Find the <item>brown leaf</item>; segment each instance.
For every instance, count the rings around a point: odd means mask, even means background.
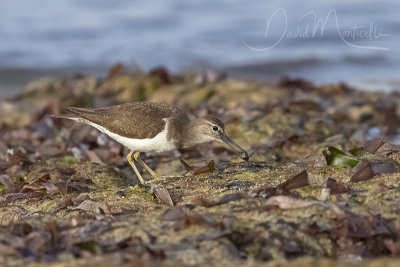
[[[9,203],[20,199],[39,198],[43,197],[45,195],[41,192],[28,192],[26,193],[10,193],[0,197],[0,205],[8,204]]]
[[[54,183],[50,182],[44,182],[46,183],[42,183],[42,185],[47,191],[50,195],[54,195],[60,193],[58,188]]]
[[[80,125],[73,128],[72,128],[69,139],[71,140],[76,144],[84,143],[84,140],[88,138],[90,138],[90,133],[93,129],[91,126],[87,125]],[[66,120],[65,123],[67,122]],[[95,141],[97,140],[92,140]]]
[[[374,173],[369,162],[365,160],[361,160],[355,168],[355,172],[353,176],[350,179],[351,182],[355,182],[364,181],[370,179],[374,176]]]
[[[74,210],[76,209],[83,210],[88,212],[92,212],[98,214],[109,214],[110,212],[109,208],[107,204],[90,200],[86,199],[76,207],[70,207],[68,208]]]
[[[275,187],[272,187],[268,185],[269,184],[260,187],[250,192],[250,196],[255,197],[268,198],[275,195],[296,195],[293,193],[288,191],[295,189],[305,186],[309,185],[308,175],[306,171],[305,170],[300,173],[296,175]]]
[[[37,148],[37,152],[44,158],[50,158],[54,157],[59,156],[63,153],[63,151],[60,147],[58,143],[54,140],[48,139]]]
[[[60,194],[64,197],[67,193],[67,183],[65,182],[59,182],[55,183],[51,181],[51,178],[49,172],[44,175],[34,180],[30,183],[26,185],[24,185],[20,192],[22,193],[32,191],[39,191],[44,189],[51,195]]]
[[[81,195],[76,198],[75,198],[72,200],[74,205],[78,205],[82,203],[83,201],[87,200],[91,200],[90,196],[86,194],[82,195]]]
[[[198,206],[207,207],[211,207],[216,205],[218,204],[214,202],[205,198],[199,197],[200,198],[196,198],[191,201],[191,203]]]
[[[363,150],[370,153],[375,154],[378,149],[384,145],[386,143],[383,138],[379,137],[376,137],[371,140],[364,145]]]
[[[216,226],[221,223],[215,220],[210,216],[205,215],[180,207],[177,207],[166,210],[160,219],[167,222],[175,229],[181,229],[187,226],[192,225],[203,225]]]
[[[64,197],[67,193],[67,183],[65,182],[60,182],[56,183],[50,182],[45,182],[47,183],[42,183],[42,185],[47,191],[50,195],[60,194]]]
[[[277,188],[278,188],[289,191],[295,189],[303,187],[309,185],[308,175],[306,170],[305,170],[300,173],[289,179],[277,186]]]
[[[214,165],[214,161],[212,159],[208,164],[199,168],[194,169],[192,173],[192,174],[196,176],[197,175],[199,175],[207,173],[212,173],[215,169]]]
[[[2,161],[1,159],[0,162],[0,168],[3,169],[7,169],[16,168],[20,166],[21,164],[19,163],[23,163],[29,165],[34,163],[35,159],[33,155],[28,155],[25,151],[25,149],[21,147],[19,147],[12,149],[10,153],[7,150],[6,156],[6,160]],[[10,173],[14,173],[12,170]]]
[[[181,159],[179,159],[182,164],[186,170],[188,172],[192,170],[193,168],[183,160]]]
[[[34,180],[28,184],[23,186],[23,187],[20,192],[22,193],[31,191],[35,191],[39,190],[44,189],[43,184],[51,180],[50,174],[48,173],[47,173],[44,175]]]
[[[92,150],[101,160],[101,161],[106,162],[115,157],[115,154],[112,154],[110,150],[110,148],[106,147],[99,147],[101,148],[96,148]],[[118,155],[119,157],[119,154]]]
[[[90,150],[88,150],[87,153],[89,160],[93,163],[95,163],[101,165],[105,165],[104,163],[94,151]]]
[[[184,174],[189,175],[194,175],[194,176],[203,174],[208,173],[212,173],[215,169],[214,165],[214,161],[212,160],[207,164],[206,165],[201,167],[195,168],[186,163],[184,160],[180,159],[180,161],[185,168],[187,172]]]
[[[74,189],[75,191],[82,192],[88,192],[90,191],[90,187],[84,184],[77,182],[71,182],[67,184],[70,189]]]
[[[187,215],[187,219],[188,225],[203,224],[213,225],[216,223],[214,219],[209,215],[203,215],[199,213],[192,211],[188,211]]]
[[[188,220],[188,216],[183,208],[179,207],[174,208],[166,210],[164,213],[161,217],[161,220],[167,222],[172,228],[176,229],[176,230],[185,228],[189,224]]]
[[[382,218],[381,214],[373,215],[359,215],[345,210],[344,216],[339,216],[339,221],[336,225],[336,227],[332,230],[331,234],[336,237],[341,237],[360,238],[367,238],[378,235],[385,235],[390,234],[389,228],[386,225],[386,220]]]
[[[196,205],[204,207],[211,207],[213,206],[226,204],[230,202],[240,200],[246,197],[245,196],[243,193],[233,193],[231,194],[227,194],[222,197],[218,202],[216,202],[203,198],[197,198],[193,200],[192,201],[193,204]]]
[[[19,150],[20,151],[15,152],[15,154],[14,155],[18,157],[22,162],[30,164],[35,163],[35,160],[33,156],[29,156],[28,154],[23,152]]]
[[[155,194],[158,199],[164,204],[170,206],[174,206],[173,202],[170,195],[168,191],[164,186],[155,184],[151,184],[151,192]]]
[[[295,198],[279,195],[281,196],[273,196],[267,199],[264,203],[265,207],[276,206],[277,206],[281,209],[293,209],[302,208],[314,205],[320,205],[324,206],[326,205],[322,202],[316,201],[307,201]]]
[[[72,198],[69,198],[65,199],[57,204],[56,206],[51,209],[50,210],[51,213],[56,213],[61,210],[67,208],[68,206],[72,206],[73,204]]]
[[[76,170],[73,168],[56,168],[56,171],[60,173],[61,174],[62,174],[70,176],[76,173]]]
[[[380,147],[379,147],[377,151],[374,153],[377,155],[386,155],[391,153],[400,151],[400,145],[393,144],[389,143],[385,143]]]
[[[161,220],[168,221],[176,221],[185,220],[186,218],[186,214],[183,208],[179,207],[174,208],[170,209],[169,209],[164,212],[161,217]]]
[[[63,197],[67,195],[68,191],[68,186],[67,182],[58,182],[54,184],[57,186],[60,193]]]
[[[347,192],[348,190],[345,185],[342,184],[337,182],[337,181],[331,178],[328,178],[326,182],[326,187],[330,189],[330,194],[338,194]]]

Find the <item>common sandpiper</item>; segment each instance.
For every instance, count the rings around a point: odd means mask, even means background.
[[[140,152],[150,152],[150,153],[171,151],[171,150],[191,147],[197,144],[213,141],[218,141],[223,142],[230,146],[246,162],[249,158],[248,153],[226,135],[224,124],[220,119],[208,116],[191,121],[185,112],[174,106],[162,103],[146,102],[134,102],[97,109],[70,107],[67,109],[74,114],[68,114],[52,115],[52,117],[68,119],[88,124],[109,136],[129,149],[130,149],[127,159],[142,184],[145,184],[145,181],[135,165],[134,160],[142,165],[154,178],[158,178],[157,174],[140,158]]]

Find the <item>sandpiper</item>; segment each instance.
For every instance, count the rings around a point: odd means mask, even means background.
[[[155,179],[159,176],[144,162],[140,158],[140,152],[162,152],[191,147],[197,144],[213,141],[220,141],[225,143],[229,146],[246,161],[249,159],[248,153],[226,135],[223,122],[216,118],[208,116],[191,121],[186,113],[176,107],[164,103],[144,102],[135,102],[96,109],[70,107],[67,109],[74,114],[68,114],[52,115],[52,117],[68,119],[88,124],[109,136],[126,147],[130,149],[127,159],[142,184],[145,184],[145,181],[139,172],[134,162],[134,160],[143,166]]]

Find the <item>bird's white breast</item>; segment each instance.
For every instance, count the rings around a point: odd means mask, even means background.
[[[102,132],[106,134],[115,140],[131,150],[135,151],[148,152],[161,152],[170,151],[176,148],[173,142],[169,142],[167,139],[168,123],[168,119],[162,119],[166,121],[164,129],[154,137],[152,138],[138,139],[134,139],[118,135],[108,130],[102,126],[88,121],[82,121],[92,126]]]

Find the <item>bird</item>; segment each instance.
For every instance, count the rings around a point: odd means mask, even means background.
[[[217,141],[225,143],[245,161],[249,160],[249,154],[230,138],[226,135],[224,123],[220,120],[211,116],[207,116],[191,120],[185,112],[175,106],[163,103],[151,102],[142,101],[144,102],[133,102],[96,109],[90,108],[68,107],[70,114],[56,114],[50,115],[55,118],[67,119],[87,124],[95,128],[104,133],[130,150],[127,156],[128,161],[141,183],[146,185],[145,181],[135,165],[135,161],[144,167],[154,179],[160,178],[140,157],[140,152],[153,153],[164,152],[179,149],[192,147],[198,144],[204,143],[212,141]]]

